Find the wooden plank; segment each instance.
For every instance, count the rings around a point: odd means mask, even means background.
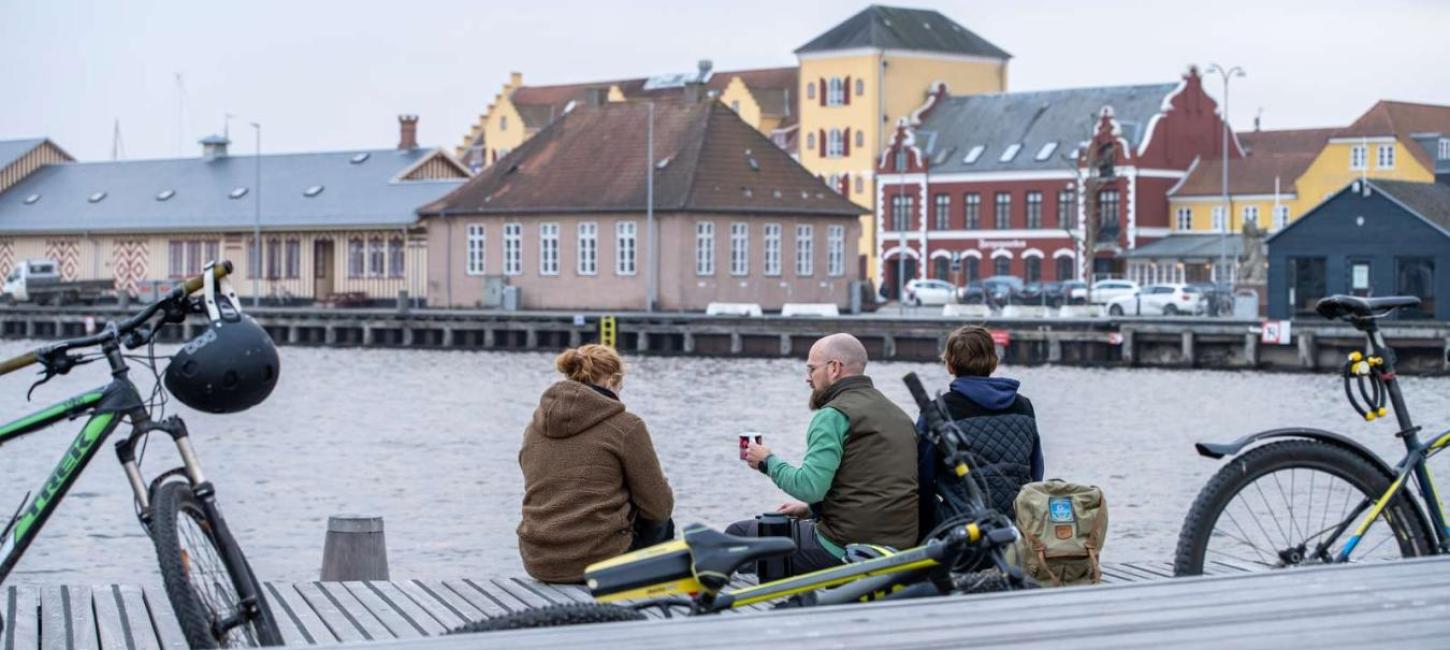
[[[99,650],[99,639],[97,633],[94,608],[91,596],[91,589],[87,586],[62,586],[67,602],[67,614],[70,620],[70,637],[71,647],[75,650]]]
[[[8,650],[36,650],[40,643],[40,614],[39,591],[35,587],[12,586],[6,589],[5,622],[6,629],[0,639],[0,646]]]
[[[474,592],[493,602],[499,607],[508,612],[514,612],[531,609],[532,605],[512,595],[486,580],[481,581],[482,585],[464,578],[464,580],[445,580],[444,583],[465,597],[477,600],[478,596],[470,592]]]
[[[553,602],[560,604],[593,603],[593,599],[582,586],[576,585],[555,584],[539,582],[520,578],[510,578],[526,588],[530,589]]]
[[[114,585],[99,585],[91,588],[93,600],[95,622],[100,648],[104,650],[128,650],[134,645],[127,630],[127,625],[121,614],[121,605],[118,592]]]
[[[447,603],[438,599],[414,581],[399,581],[379,584],[388,584],[409,598],[422,609],[426,611],[441,625],[448,630],[469,622],[464,616]]]
[[[522,609],[529,609],[548,606],[553,603],[538,594],[508,579],[492,579],[487,581],[467,579],[464,581],[480,588],[487,584],[492,584],[494,588],[493,593],[505,593],[523,603]]]
[[[142,591],[139,587],[131,585],[119,585],[115,587],[120,606],[123,623],[126,627],[131,641],[135,650],[160,650],[161,646],[154,627],[150,611],[146,605]]]
[[[40,594],[40,645],[43,650],[69,650],[71,646],[66,598],[59,585],[41,587]]]
[[[402,616],[422,635],[435,635],[445,633],[449,628],[445,626],[430,612],[418,604],[409,596],[397,588],[393,583],[385,581],[371,581],[364,583],[359,583],[363,589],[367,589],[387,606],[398,612]]]
[[[440,589],[445,590],[473,606],[479,613],[478,618],[491,618],[508,613],[512,610],[502,605],[497,601],[469,585],[456,583],[452,581],[443,581],[439,583]]]
[[[352,620],[329,599],[315,583],[294,583],[293,586],[300,596],[307,602],[330,631],[334,635],[343,643],[372,640],[370,636],[364,630],[359,628]]]
[[[491,616],[445,586],[440,580],[415,580],[411,582],[437,600],[443,603],[466,622],[470,622]]]
[[[338,638],[320,617],[310,603],[299,594],[292,583],[266,583],[274,614],[279,618],[279,627],[287,627],[283,632],[284,638],[288,638],[290,632],[302,637],[302,643],[315,645],[336,643]],[[294,645],[294,641],[289,640],[288,645]]]
[[[391,639],[395,636],[386,624],[382,622],[378,616],[372,612],[345,588],[341,582],[314,582],[323,596],[329,599],[353,624],[366,633],[370,640],[386,640]]]
[[[1144,574],[1161,579],[1168,579],[1174,577],[1171,569],[1166,569],[1155,566],[1149,563],[1123,563],[1123,565]]]
[[[154,629],[161,647],[165,650],[189,650],[189,646],[182,631],[165,590],[154,586],[142,587],[142,595]]]
[[[423,628],[391,604],[381,598],[363,582],[357,581],[339,583],[346,592],[384,625],[394,638],[416,638],[424,635]]]

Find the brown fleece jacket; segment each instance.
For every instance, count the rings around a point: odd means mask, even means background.
[[[621,554],[632,542],[632,523],[638,517],[660,523],[672,517],[673,497],[642,419],[626,411],[623,404],[579,382],[564,379],[546,390],[525,433],[518,459],[526,481],[521,523],[518,527],[519,547],[525,569],[534,578],[548,582],[581,582],[585,566]]]

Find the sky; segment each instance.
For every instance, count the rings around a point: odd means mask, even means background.
[[[865,7],[866,3],[817,0],[654,1],[634,2],[534,0],[525,4],[452,0],[245,0],[0,0],[0,85],[7,100],[0,107],[0,139],[47,136],[80,160],[110,160],[118,123],[124,159],[198,156],[200,137],[223,130],[228,112],[235,154],[255,151],[254,122],[262,124],[263,151],[286,152],[395,147],[398,113],[417,113],[422,144],[454,148],[514,70],[530,84],[564,83],[693,71],[699,59],[711,59],[718,70],[795,65],[794,49]],[[1176,81],[1190,64],[1240,66],[1248,73],[1231,84],[1230,120],[1237,129],[1250,130],[1257,115],[1265,129],[1346,125],[1380,98],[1450,105],[1450,0],[1234,0],[1200,1],[919,0],[901,5],[936,9],[1010,53],[1009,91]],[[1217,97],[1223,84],[1216,76],[1206,86]]]

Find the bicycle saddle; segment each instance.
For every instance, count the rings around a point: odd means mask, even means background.
[[[1325,318],[1334,320],[1349,316],[1360,318],[1377,318],[1385,316],[1402,307],[1411,306],[1418,306],[1421,302],[1420,298],[1413,296],[1393,296],[1370,298],[1342,295],[1334,295],[1320,300],[1316,305],[1316,311]]]
[[[728,535],[699,524],[691,524],[684,529],[684,539],[689,549],[696,579],[708,590],[717,591],[727,585],[731,575],[743,566],[756,561],[789,554],[796,550],[796,545],[791,539],[782,537],[768,537],[760,538]]]

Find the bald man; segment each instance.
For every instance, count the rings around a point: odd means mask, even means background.
[[[752,444],[747,449],[747,464],[770,477],[777,487],[799,501],[782,504],[776,511],[794,517],[799,548],[792,558],[792,574],[800,574],[842,564],[846,545],[860,543],[906,548],[915,544],[918,535],[917,490],[917,447],[914,420],[875,388],[865,373],[868,354],[860,341],[850,334],[840,333],[821,338],[811,347],[806,364],[806,380],[811,389],[810,406],[816,412],[807,430],[807,452],[798,468],[772,454],[768,447]],[[726,532],[737,535],[756,535],[755,520],[732,523]]]

